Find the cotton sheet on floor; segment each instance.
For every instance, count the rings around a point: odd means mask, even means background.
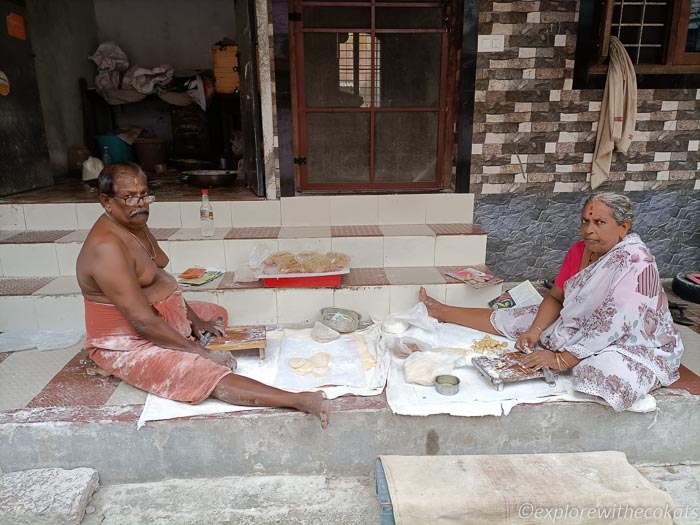
[[[394,414],[421,416],[436,414],[445,414],[460,416],[508,415],[513,407],[519,404],[528,404],[558,401],[581,401],[596,402],[608,406],[602,399],[573,391],[572,379],[569,374],[558,375],[556,387],[549,387],[542,378],[504,386],[503,390],[497,391],[471,364],[471,357],[479,354],[470,353],[466,354],[467,366],[454,369],[453,374],[460,378],[460,392],[453,396],[444,396],[436,392],[434,388],[407,383],[404,378],[403,367],[404,361],[392,356],[386,391],[387,401]],[[469,349],[476,340],[483,338],[485,333],[458,325],[443,323],[432,333],[417,327],[412,327],[401,335],[415,338],[436,347],[460,348]],[[656,401],[650,394],[632,406],[629,410],[636,412],[649,412],[656,410]],[[508,351],[514,351],[513,342],[501,337],[491,335],[494,339],[508,343]]]
[[[565,454],[536,454],[441,456],[380,456],[389,489],[396,525],[444,525],[461,523],[478,524],[514,524],[555,523],[559,525],[610,524],[672,524],[674,503],[670,495],[658,489],[628,463],[624,453],[615,450]]]
[[[310,338],[311,329],[292,330],[280,329],[267,332],[266,358],[262,362],[254,355],[236,355],[239,364],[236,373],[275,387],[291,391],[312,390],[323,390],[330,399],[349,394],[360,396],[380,395],[386,383],[390,362],[388,353],[378,345],[379,331],[375,325],[367,329],[344,335],[338,340],[328,343],[317,343]],[[137,425],[139,429],[148,421],[162,420],[200,415],[251,410],[260,410],[260,407],[236,406],[212,398],[196,405],[174,401],[149,394]],[[333,356],[330,373],[326,377],[300,376],[290,370],[287,362],[290,357],[309,357],[320,350]],[[336,369],[332,368],[335,361]]]

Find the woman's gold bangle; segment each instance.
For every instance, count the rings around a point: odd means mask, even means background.
[[[567,368],[572,368],[572,367],[561,354],[558,354],[561,360],[566,364]]]
[[[541,328],[536,325],[533,324],[531,327],[533,327],[539,330],[540,334],[541,333],[544,331]]]
[[[561,360],[559,353],[558,352],[554,354],[556,359],[558,370],[561,371],[563,370]]]

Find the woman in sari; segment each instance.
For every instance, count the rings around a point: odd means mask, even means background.
[[[634,216],[630,200],[625,196],[609,193],[601,193],[588,198],[583,206],[580,229],[582,240],[574,244],[567,254],[553,287],[539,306],[506,308],[497,310],[452,307],[435,301],[421,289],[419,298],[426,306],[430,315],[441,321],[459,324],[516,340],[515,347],[523,351],[537,349],[522,360],[525,365],[535,369],[546,367],[559,371],[572,369],[574,390],[603,398],[616,411],[625,410],[653,389],[671,384],[679,378],[678,370],[683,349],[680,337],[674,326],[653,256],[637,234],[629,233]]]

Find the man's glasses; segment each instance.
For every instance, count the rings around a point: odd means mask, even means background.
[[[135,196],[128,195],[124,197],[115,195],[111,195],[110,197],[120,199],[124,201],[127,206],[134,207],[138,205],[141,200],[145,204],[149,204],[153,203],[156,199],[156,195],[153,193],[149,193],[145,195]]]

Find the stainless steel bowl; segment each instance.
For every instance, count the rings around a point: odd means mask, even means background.
[[[443,395],[449,396],[456,395],[459,391],[460,386],[460,382],[459,378],[453,375],[440,375],[435,378],[434,382],[437,392]]]
[[[187,183],[202,187],[223,186],[232,184],[235,180],[238,174],[238,172],[234,170],[196,170],[192,171],[186,171],[182,174],[187,176]]]

